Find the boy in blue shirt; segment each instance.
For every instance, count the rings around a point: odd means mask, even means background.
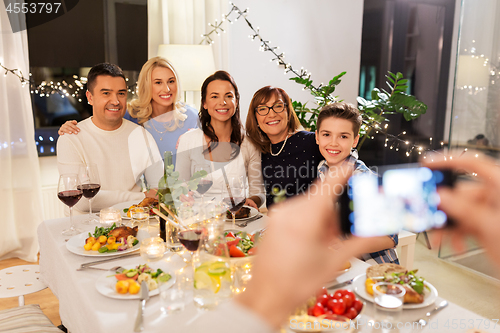
[[[318,166],[318,174],[321,179],[324,180],[328,172],[344,163],[348,163],[354,166],[354,174],[359,173],[372,172],[362,161],[358,159],[358,154],[356,149],[359,139],[359,132],[362,122],[362,118],[358,110],[354,105],[343,102],[330,104],[322,108],[317,120],[316,141],[319,147],[320,152],[325,159]],[[377,263],[393,263],[400,264],[395,249],[398,243],[398,235],[385,236],[376,237],[373,242],[372,253],[363,255],[363,260],[368,261],[374,260]]]

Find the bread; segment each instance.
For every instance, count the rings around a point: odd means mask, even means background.
[[[366,272],[366,276],[370,278],[379,277],[384,277],[386,273],[403,273],[407,271],[405,267],[396,264],[390,263],[383,263],[385,264],[374,265],[369,267]]]

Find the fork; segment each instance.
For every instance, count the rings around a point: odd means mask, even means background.
[[[428,324],[428,320],[432,314],[433,314],[439,311],[444,308],[448,305],[448,302],[445,300],[443,300],[437,307],[430,311],[426,313],[425,318],[426,319],[422,318],[415,321],[417,323],[423,328],[424,327]]]
[[[86,266],[88,267],[81,267],[76,270],[79,271],[87,269],[92,269],[108,271],[114,271],[118,273],[120,273],[124,271],[126,269],[121,266],[119,266],[113,267],[108,269],[95,267],[91,266]]]
[[[258,215],[254,217],[240,223],[238,223],[235,225],[241,228],[243,228],[247,226],[248,224],[249,223],[254,221],[263,217],[263,215],[259,214],[261,215]]]

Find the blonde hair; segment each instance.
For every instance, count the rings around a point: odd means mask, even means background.
[[[152,73],[155,68],[161,67],[169,69],[172,71],[176,80],[177,89],[176,98],[173,105],[173,113],[174,125],[167,127],[167,130],[172,131],[183,126],[183,121],[187,118],[185,105],[181,100],[182,92],[178,76],[172,64],[165,58],[157,56],[150,59],[144,64],[139,75],[136,91],[137,97],[128,104],[128,110],[131,116],[138,119],[138,123],[142,124],[150,119],[153,111],[151,102],[152,100]]]

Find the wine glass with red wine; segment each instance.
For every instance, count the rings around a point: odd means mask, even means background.
[[[79,166],[79,176],[81,183],[79,189],[83,191],[83,196],[89,200],[89,218],[81,222],[84,224],[93,224],[99,222],[96,215],[92,213],[92,200],[99,191],[101,186],[98,172],[97,165],[93,163],[87,163],[89,164]]]
[[[194,173],[199,172],[206,172],[207,174],[202,178],[199,181],[197,189],[197,192],[201,194],[202,198],[202,206],[204,206],[204,197],[206,192],[212,187],[213,183],[210,166],[206,164],[195,164],[194,167]]]
[[[179,216],[184,222],[186,228],[182,229],[178,234],[178,238],[180,242],[191,254],[191,259],[197,253],[201,243],[203,239],[206,235],[206,230],[202,221],[195,215],[193,211],[184,207],[182,205],[178,211]]]
[[[65,205],[69,206],[70,214],[70,228],[63,231],[62,234],[65,236],[73,236],[81,233],[82,231],[80,229],[76,228],[72,217],[72,208],[81,198],[83,194],[82,190],[78,188],[81,184],[79,178],[77,174],[62,174],[59,179],[58,188],[58,197]]]
[[[200,244],[206,233],[206,229],[199,223],[198,224],[189,226],[187,229],[183,230],[178,233],[178,238],[181,243],[191,254],[191,259],[198,252]]]
[[[237,212],[242,208],[246,201],[246,180],[244,176],[237,177],[225,177],[225,183],[223,186],[222,193],[223,203],[228,211],[231,213],[232,217],[233,229],[235,226],[235,217]]]

